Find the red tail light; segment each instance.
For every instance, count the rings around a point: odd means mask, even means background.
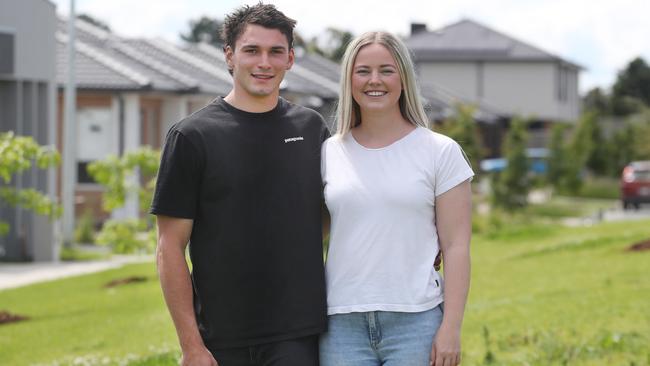
[[[628,166],[624,168],[622,177],[624,182],[633,182],[635,179],[634,168],[630,166]]]

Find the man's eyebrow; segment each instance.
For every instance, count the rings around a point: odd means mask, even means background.
[[[244,44],[243,46],[242,44],[242,49],[259,49],[260,47],[259,45],[253,44]],[[286,51],[287,49],[287,47],[279,45],[275,46],[273,46],[272,45],[271,50],[277,51],[278,50]]]

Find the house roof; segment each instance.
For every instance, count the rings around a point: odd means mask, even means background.
[[[146,89],[150,87],[151,83],[148,77],[136,71],[124,64],[106,55],[99,50],[80,41],[77,41],[77,51],[75,57],[76,82],[80,88],[95,89],[132,90]],[[57,33],[56,37],[57,41],[57,82],[62,85],[67,80],[68,74],[68,70],[66,66],[68,53],[67,49],[68,39],[66,35]]]
[[[161,39],[124,38],[108,32],[82,20],[77,20],[75,24],[76,40],[75,69],[78,88],[94,90],[139,90],[181,93],[202,93],[214,95],[225,95],[232,89],[232,78],[228,72],[223,50],[206,43],[188,44],[182,47]],[[319,55],[309,54],[296,49],[296,60],[293,66],[286,74],[281,86],[281,91],[334,100],[338,95],[340,70],[339,65]],[[421,91],[429,112],[434,119],[446,118],[453,113],[455,103],[467,101],[435,85],[423,85]],[[57,82],[63,86],[67,79],[67,21],[59,17],[57,35]],[[496,109],[479,104],[476,114],[477,119],[485,121],[495,120],[502,114]]]
[[[81,89],[104,89],[153,90],[171,92],[185,92],[198,91],[198,82],[192,77],[165,66],[165,64],[132,46],[126,43],[124,39],[95,26],[82,20],[75,21],[76,51],[77,86]],[[57,27],[57,54],[57,80],[60,85],[66,82],[67,62],[67,21],[59,17]],[[136,74],[148,82],[142,83],[126,75],[132,75]],[[126,76],[132,83],[120,83],[116,85],[115,81]]]
[[[490,28],[473,20],[465,19],[434,31],[420,31],[413,34],[405,41],[407,45],[413,52],[416,61],[515,61],[522,62],[543,61],[560,62],[571,68],[583,69],[581,66],[541,49]]]
[[[85,89],[150,90],[183,93],[201,93],[215,95],[225,95],[232,89],[232,78],[228,72],[222,50],[207,44],[190,44],[184,47],[159,39],[125,38],[106,31],[79,18],[75,23],[76,45],[75,67],[78,88]],[[338,93],[338,81],[322,75],[323,69],[330,73],[337,69],[325,61],[310,57],[305,57],[298,60],[286,75],[280,87],[283,92],[311,95],[334,100]],[[67,19],[59,18],[57,26],[57,80],[60,85],[65,84],[67,77]]]
[[[498,108],[483,102],[478,102],[470,101],[436,84],[421,84],[420,89],[425,109],[430,118],[434,120],[443,120],[453,115],[456,111],[456,104],[468,104],[473,105],[475,109],[473,117],[478,121],[489,123],[493,123],[508,115]]]

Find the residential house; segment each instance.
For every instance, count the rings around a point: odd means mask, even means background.
[[[54,145],[56,137],[55,123],[56,107],[55,60],[56,54],[54,36],[56,25],[55,5],[45,0],[0,1],[0,132],[14,131],[15,134],[31,136],[41,145]],[[50,261],[58,259],[58,246],[54,223],[47,218],[22,209],[0,205],[0,217],[9,224],[11,228],[8,234],[0,237],[0,261]],[[34,168],[19,175],[9,184],[19,189],[26,188],[34,188],[54,198],[55,192],[55,170],[44,171]]]
[[[404,41],[412,51],[422,83],[433,83],[472,103],[503,112],[508,119],[517,116],[532,119],[531,132],[531,147],[542,147],[545,143],[546,127],[552,122],[577,120],[580,110],[580,101],[578,91],[579,74],[582,68],[577,64],[490,28],[475,21],[465,19],[437,30],[427,31],[425,24],[412,24],[410,37]]]

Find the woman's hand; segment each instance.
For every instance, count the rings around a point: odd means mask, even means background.
[[[430,366],[455,366],[460,364],[461,350],[460,331],[447,328],[442,324],[436,335],[433,343],[430,358]]]

